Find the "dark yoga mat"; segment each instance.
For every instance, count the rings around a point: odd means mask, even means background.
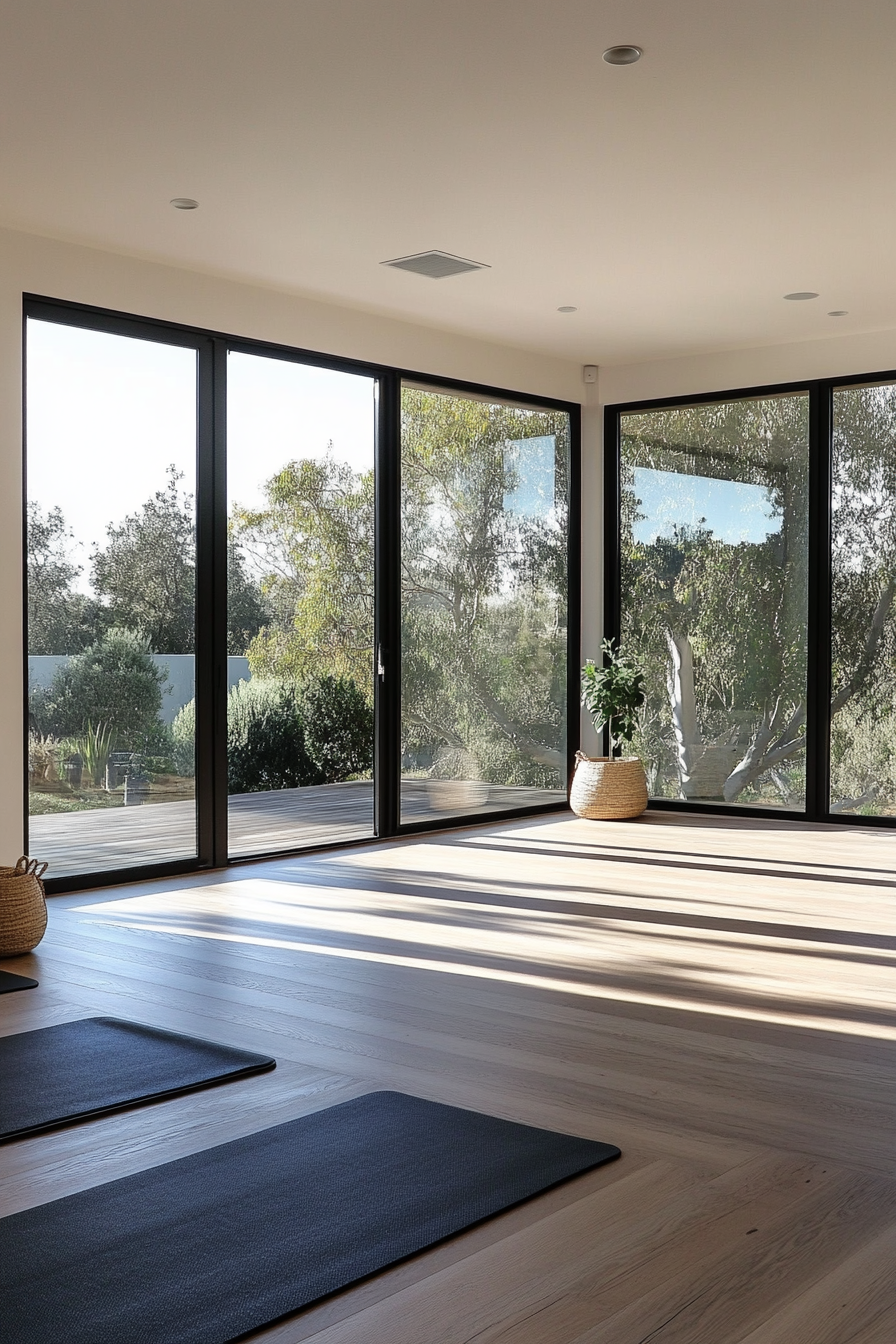
[[[271,1058],[192,1037],[118,1019],[101,1017],[85,1019],[0,1038],[0,1141],[16,1137],[145,1102],[271,1069],[276,1063]]]
[[[4,1344],[216,1344],[235,1340],[582,1171],[620,1156],[613,1146],[533,1128],[392,1092],[378,1092],[170,1163],[0,1220],[0,1295]]]
[[[9,992],[37,987],[38,981],[6,971],[0,970],[0,993]]]

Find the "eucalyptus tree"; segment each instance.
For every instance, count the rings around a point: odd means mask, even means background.
[[[294,459],[266,483],[264,507],[235,510],[231,522],[231,541],[247,559],[250,572],[257,580],[268,617],[247,646],[253,676],[289,678],[301,683],[320,673],[350,677],[369,694],[372,675],[374,602],[373,571],[374,472],[357,473],[328,452],[322,459]]]
[[[625,416],[623,424],[622,556],[623,644],[634,643],[648,668],[648,711],[643,721],[641,747],[653,766],[657,789],[701,796],[802,803],[806,719],[808,542],[808,399],[783,395]],[[833,513],[833,775],[838,808],[861,805],[879,789],[880,762],[861,768],[854,749],[857,725],[875,717],[884,738],[894,741],[896,543],[896,403],[890,389],[864,388],[836,394]],[[676,515],[676,494],[697,496],[708,480],[752,487],[754,522],[740,534],[723,507],[712,516],[667,523],[644,515],[645,471],[661,473],[669,498],[668,519]],[[890,751],[893,778],[896,783],[896,751]],[[757,525],[756,500],[766,521]]]
[[[402,404],[402,480],[403,718],[407,745],[441,742],[462,747],[472,756],[483,778],[555,786],[565,783],[567,545],[569,443],[567,416],[408,388]]]
[[[28,648],[31,655],[64,655],[80,652],[90,644],[95,636],[100,615],[97,603],[74,586],[83,568],[72,559],[75,541],[59,506],[44,510],[35,501],[29,501],[27,509],[26,552],[27,556]]]
[[[566,714],[565,622],[568,437],[566,417],[410,389],[403,393],[401,483],[402,709],[403,750],[413,760],[456,752],[483,777],[518,783],[557,783],[565,771],[563,732]],[[373,672],[373,473],[356,473],[329,453],[323,458],[294,460],[267,483],[264,508],[236,512],[231,530],[259,581],[272,618],[249,645],[253,674],[305,680],[312,672],[350,677],[369,696]],[[519,492],[531,477],[521,455],[536,440],[550,464],[525,500]]]
[[[111,624],[141,632],[154,652],[174,654],[194,652],[195,603],[195,528],[191,496],[180,491],[181,474],[171,465],[164,488],[155,492],[141,507],[118,523],[108,523],[105,547],[95,547],[92,556],[92,578],[95,591],[105,600]]]
[[[832,525],[832,793],[838,810],[857,804],[870,811],[882,811],[896,801],[896,497],[896,390],[890,385],[843,388],[834,394]]]
[[[146,637],[153,652],[163,654],[192,654],[195,648],[196,598],[196,535],[193,496],[181,488],[182,474],[172,465],[167,469],[165,485],[119,523],[108,523],[106,545],[93,548],[91,569],[94,588],[102,600],[106,623],[133,630]],[[245,562],[237,547],[228,547],[228,653],[242,655],[268,616],[259,591],[246,572]]]

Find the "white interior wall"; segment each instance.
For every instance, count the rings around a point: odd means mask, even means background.
[[[13,862],[23,848],[22,463],[22,294],[27,292],[335,355],[405,368],[417,372],[486,384],[518,392],[578,401],[583,391],[579,364],[315,300],[42,237],[0,230],[0,624],[6,644],[0,666],[0,798],[0,863]],[[595,457],[599,448],[595,440],[589,451]]]
[[[603,367],[600,371],[600,401],[604,405],[640,400],[764,386],[772,384],[896,370],[896,328],[881,331],[748,349],[719,351],[646,363]]]

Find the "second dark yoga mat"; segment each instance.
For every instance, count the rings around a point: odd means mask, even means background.
[[[99,1017],[89,1018],[0,1038],[0,1140],[18,1137],[118,1109],[274,1068],[275,1060],[251,1052],[123,1020]]]
[[[379,1092],[0,1220],[0,1289],[4,1344],[48,1344],[227,1344],[578,1173],[619,1156],[617,1148],[391,1092]]]
[[[38,981],[27,977],[21,976],[11,972],[0,970],[0,993],[10,992],[37,987]]]

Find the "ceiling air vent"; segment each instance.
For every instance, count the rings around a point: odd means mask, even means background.
[[[435,279],[444,278],[456,274],[490,268],[485,263],[479,263],[436,250],[421,253],[386,261],[381,264]]]

